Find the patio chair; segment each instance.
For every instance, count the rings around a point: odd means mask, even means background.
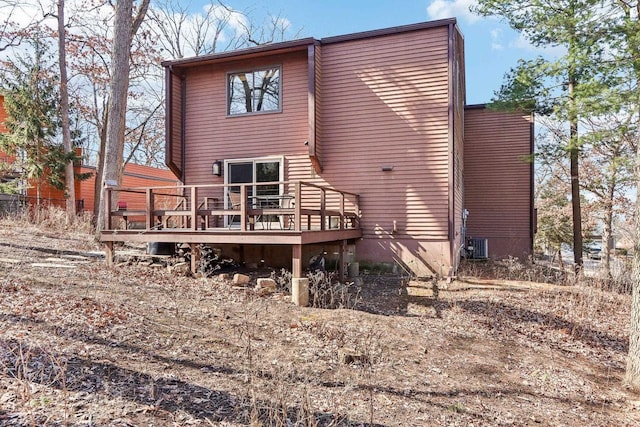
[[[284,231],[286,224],[286,228],[290,230],[293,227],[295,215],[290,213],[288,213],[279,217],[281,227]],[[281,199],[280,206],[283,209],[295,209],[295,196],[288,194],[284,194]]]
[[[229,203],[229,210],[241,210],[241,197],[240,193],[236,192],[228,191]],[[230,229],[236,217],[240,220],[240,215],[231,215],[228,224],[228,228]]]

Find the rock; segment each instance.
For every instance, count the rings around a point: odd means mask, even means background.
[[[222,273],[218,275],[218,280],[224,282],[229,280],[229,274],[225,273]]]
[[[263,296],[273,294],[275,291],[275,289],[269,288],[259,288],[257,285],[255,289],[256,291],[256,292],[259,296]]]
[[[351,348],[342,348],[338,350],[338,359],[340,363],[345,364],[359,363],[362,364],[366,363],[368,360],[367,356]]]
[[[236,286],[244,286],[250,283],[250,277],[246,275],[238,273],[235,273],[233,277],[233,285]]]
[[[178,262],[172,266],[171,271],[179,275],[188,275],[190,272],[190,267],[188,263],[184,262]]]
[[[271,289],[275,291],[276,287],[276,283],[275,280],[268,278],[258,278],[257,280],[257,284],[256,288],[260,288]]]

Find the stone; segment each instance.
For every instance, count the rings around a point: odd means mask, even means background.
[[[257,288],[263,288],[275,290],[276,288],[276,281],[270,278],[258,278],[257,281]]]
[[[309,278],[292,278],[292,293],[291,297],[294,304],[298,306],[304,307],[308,306],[309,300]]]
[[[222,273],[218,275],[218,280],[224,282],[229,280],[229,274],[225,273]]]
[[[272,294],[275,292],[275,289],[269,288],[261,288],[256,285],[255,292],[256,290],[257,295],[262,296],[264,296]]]
[[[244,286],[250,283],[250,277],[246,275],[238,273],[235,273],[233,277],[233,285],[236,286]]]
[[[184,262],[178,262],[172,266],[171,271],[179,275],[188,275],[190,272],[190,266],[188,263]]]

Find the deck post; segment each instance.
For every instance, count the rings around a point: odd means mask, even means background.
[[[302,244],[294,244],[292,247],[292,278],[302,278]]]
[[[196,230],[198,229],[197,205],[197,188],[196,186],[192,186],[191,191],[191,205],[190,203],[191,211],[191,229],[195,231]]]
[[[240,231],[247,231],[247,200],[248,202],[247,193],[247,189],[246,185],[241,185],[240,192],[240,217],[241,215],[240,222]]]
[[[340,229],[344,231],[345,225],[345,195],[341,191],[340,196]]]
[[[114,263],[114,242],[110,241],[106,242],[105,243],[105,258],[107,266],[108,267],[113,267]]]
[[[294,206],[295,211],[294,214],[294,230],[298,232],[301,231],[301,207],[302,203],[301,194],[301,183],[298,181],[295,185],[294,196],[295,205]]]
[[[320,229],[325,231],[326,227],[326,191],[323,187],[322,189],[320,189],[321,194],[320,195]],[[330,225],[329,223],[329,227],[330,229]]]
[[[104,193],[104,222],[106,230],[112,230],[111,211],[112,193],[110,187],[106,186]]]
[[[151,188],[147,188],[146,191],[146,229],[149,230],[154,227],[154,218],[153,214],[154,208],[154,195]]]
[[[197,272],[199,263],[200,263],[201,254],[199,244],[191,243],[189,245],[191,254],[190,267],[191,273],[195,275]]]

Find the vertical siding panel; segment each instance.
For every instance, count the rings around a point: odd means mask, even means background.
[[[470,211],[467,234],[472,237],[489,239],[489,256],[498,259],[509,255],[526,256],[531,254],[533,244],[532,239],[532,164],[524,158],[532,149],[532,117],[528,115],[492,111],[482,108],[467,108],[465,115],[465,206]]]

